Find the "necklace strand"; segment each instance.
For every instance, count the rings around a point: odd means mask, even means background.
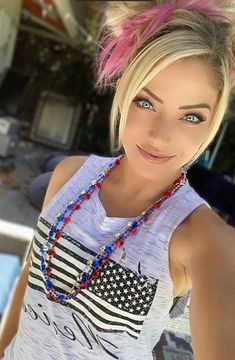
[[[122,232],[114,234],[114,240],[108,244],[101,246],[99,252],[94,258],[87,261],[87,265],[83,271],[79,273],[71,291],[65,294],[57,291],[53,285],[51,279],[52,269],[51,265],[52,259],[55,255],[55,248],[56,244],[62,236],[64,227],[69,223],[74,212],[79,210],[82,203],[90,198],[94,191],[99,190],[103,181],[110,174],[111,170],[120,164],[120,162],[124,155],[123,154],[109,164],[107,169],[98,174],[96,180],[93,180],[87,189],[82,191],[67,205],[62,213],[57,213],[57,220],[55,224],[49,232],[46,244],[40,248],[41,260],[40,270],[43,274],[45,281],[45,286],[48,293],[55,301],[60,302],[76,298],[76,297],[81,290],[86,289],[92,279],[98,277],[101,269],[110,258],[113,252],[118,248],[122,247],[127,237],[135,234],[140,226],[148,220],[148,219],[155,210],[160,208],[162,203],[171,196],[185,183],[187,171],[183,170],[180,176],[173,182],[173,186],[165,192],[160,199],[144,211],[131,222],[127,223]],[[58,227],[62,223],[61,229]]]

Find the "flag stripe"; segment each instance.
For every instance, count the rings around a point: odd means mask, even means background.
[[[86,289],[81,291],[76,298],[65,301],[61,304],[72,308],[85,316],[97,329],[99,328],[105,331],[125,331],[134,337],[138,337],[157,290],[158,279],[150,279],[145,275],[134,272],[109,259],[102,268],[98,278],[93,278]],[[60,242],[55,245],[56,254],[51,261],[52,274],[51,277],[55,290],[63,294],[67,293],[71,291],[78,275],[84,270],[88,259],[96,255],[88,249],[77,240],[73,239],[63,232]],[[46,243],[51,226],[48,222],[41,218],[38,220],[38,226],[35,232],[32,256],[32,264],[29,277],[29,284],[32,288],[39,289],[45,293],[44,279],[40,270],[41,258],[39,251],[42,245]]]
[[[115,322],[114,321],[110,322],[104,319],[100,320],[96,312],[94,317],[91,310],[88,306],[86,306],[81,300],[75,307],[73,301],[70,305],[67,304],[65,305],[77,311],[86,317],[92,324],[96,329],[100,331],[100,330],[108,332],[121,332],[125,331],[132,336],[136,338],[137,338],[140,332],[141,332],[142,324],[135,329],[133,326],[129,326],[128,324]],[[44,293],[44,290],[40,285],[39,281],[33,281],[35,282],[29,281],[28,283],[31,288],[38,290]]]
[[[76,250],[78,246],[80,250],[82,253],[87,254],[95,256],[96,254],[96,253],[77,241],[77,240],[71,237],[63,232],[62,234],[62,238],[65,240],[67,240],[70,244],[74,245],[75,252],[76,254]],[[38,225],[39,229],[43,231],[45,235],[46,234],[48,234],[50,229],[52,228],[52,225],[47,221],[44,218],[40,217],[38,223]],[[78,228],[75,230],[79,233],[83,234],[84,233],[80,231],[82,230]],[[46,235],[47,238],[48,235]]]
[[[104,320],[107,316],[107,314],[110,314],[111,316],[115,316],[125,321],[126,320],[138,325],[144,322],[145,316],[138,315],[132,314],[122,311],[116,312],[117,310],[115,307],[109,304],[110,308],[108,310],[106,307],[107,304],[104,301],[87,290],[82,290],[79,294],[77,299],[72,301],[79,302],[80,298],[79,297],[80,295],[88,299],[90,305],[95,304],[96,307],[104,311]],[[44,283],[43,279],[40,272],[37,274],[31,271],[30,272],[30,276]],[[60,287],[56,286],[55,285],[55,289],[59,292],[62,293],[66,293],[66,291]],[[33,279],[31,281],[33,284]]]

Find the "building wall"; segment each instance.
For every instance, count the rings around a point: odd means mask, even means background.
[[[0,0],[0,8],[3,8],[8,14],[16,25],[18,25],[20,19],[21,5],[21,0]],[[1,28],[1,23],[0,26]]]
[[[59,14],[64,26],[68,33],[72,38],[76,38],[79,32],[78,28],[77,21],[81,24],[83,24],[84,13],[83,12],[83,1],[58,0],[54,0],[54,5],[56,8]]]

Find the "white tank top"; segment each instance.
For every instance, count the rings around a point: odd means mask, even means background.
[[[139,228],[137,234],[126,239],[123,253],[123,248],[116,250],[102,270],[99,277],[93,280],[87,289],[81,291],[76,298],[61,304],[48,299],[45,290],[44,281],[39,268],[40,264],[39,248],[45,243],[50,229],[56,222],[56,212],[60,212],[82,190],[87,188],[91,181],[115,158],[90,155],[81,167],[48,203],[39,216],[33,244],[32,262],[20,317],[18,332],[6,350],[4,360],[100,360],[107,359],[134,360],[153,360],[153,349],[170,320],[184,313],[190,298],[190,291],[175,302],[173,296],[173,284],[169,268],[168,250],[170,240],[175,229],[194,209],[203,204],[209,205],[194,190],[187,181],[173,196],[164,201],[160,209],[156,210],[146,223]],[[78,274],[84,269],[87,260],[95,256],[102,244],[109,243],[115,233],[120,231],[131,218],[107,217],[97,189],[89,200],[83,203],[80,210],[74,213],[72,220],[65,228],[56,248],[56,254],[52,259],[53,275],[52,281],[58,291],[70,291]]]

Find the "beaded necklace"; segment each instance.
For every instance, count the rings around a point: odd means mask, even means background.
[[[74,212],[79,210],[82,203],[90,198],[94,191],[99,190],[103,181],[110,174],[111,170],[120,164],[120,160],[125,156],[121,155],[109,164],[107,169],[98,174],[96,180],[93,180],[87,189],[82,191],[68,204],[63,212],[57,214],[57,221],[51,229],[47,238],[47,243],[40,248],[41,260],[40,269],[44,277],[46,289],[51,298],[57,302],[61,302],[75,298],[80,291],[87,288],[92,279],[98,277],[101,269],[111,256],[116,249],[122,247],[127,237],[135,234],[140,226],[147,221],[150,216],[155,210],[160,208],[161,204],[168,198],[174,194],[185,182],[187,172],[182,169],[181,175],[174,181],[172,186],[166,191],[160,199],[144,211],[137,217],[132,222],[128,222],[127,224],[121,232],[114,235],[114,239],[108,244],[101,246],[99,252],[94,258],[87,261],[87,265],[83,271],[79,273],[75,282],[70,292],[65,294],[56,291],[52,283],[51,276],[52,270],[51,263],[55,253],[55,248],[56,244],[62,236],[64,227],[69,223]]]

